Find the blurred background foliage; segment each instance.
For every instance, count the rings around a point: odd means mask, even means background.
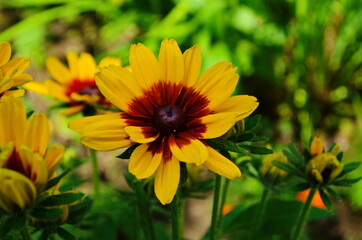
[[[106,55],[117,56],[127,65],[130,44],[142,42],[156,53],[163,38],[175,38],[183,51],[195,44],[200,45],[202,52],[204,70],[219,61],[224,60],[230,61],[237,67],[241,79],[237,92],[256,96],[260,103],[257,113],[263,114],[261,133],[269,138],[273,148],[277,149],[291,141],[301,145],[307,146],[311,135],[323,136],[328,143],[338,142],[346,152],[344,160],[357,161],[362,154],[362,101],[361,97],[362,81],[362,2],[358,0],[237,0],[95,0],[0,0],[0,41],[10,41],[16,55],[31,57],[32,63],[32,72],[36,80],[43,81],[46,75],[44,64],[46,57],[52,55],[64,59],[66,51],[86,51],[92,53],[98,60]],[[352,206],[357,209],[362,207],[362,183],[358,183],[349,191],[344,192]],[[253,182],[244,188],[242,192],[255,192]],[[360,176],[362,172],[360,168],[355,174]],[[233,182],[232,189],[237,188]]]

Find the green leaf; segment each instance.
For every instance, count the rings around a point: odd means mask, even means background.
[[[240,133],[242,134],[237,134],[230,137],[228,140],[230,140],[230,141],[238,143],[251,140],[255,135],[252,133]]]
[[[131,155],[133,152],[140,144],[137,144],[133,145],[125,150],[123,153],[115,157],[118,157],[116,158],[126,159],[130,159]]]
[[[343,157],[343,152],[339,152],[341,153],[338,153],[336,157],[337,157],[338,161],[341,162]]]
[[[260,136],[255,136],[249,141],[254,142],[265,142],[269,140],[269,138]]]
[[[253,129],[253,128],[257,126],[261,118],[261,115],[257,114],[258,115],[255,115],[251,117],[249,117],[244,120],[245,122],[245,131],[249,131]]]
[[[179,186],[181,186],[187,181],[188,177],[188,172],[187,168],[186,163],[182,162],[180,162],[180,177]]]
[[[359,162],[355,161],[357,162],[352,162],[345,164],[342,171],[338,176],[339,177],[341,177],[349,173],[350,172],[351,172],[358,168],[361,164],[361,162],[357,161]]]
[[[73,203],[83,198],[84,194],[82,193],[61,193],[63,194],[52,195],[47,197],[38,204],[41,206],[52,206],[63,205]]]
[[[30,118],[34,112],[33,110],[31,111],[29,111],[26,115],[27,118]]]
[[[282,162],[274,160],[273,162],[272,160],[273,165],[291,174],[292,175],[298,176],[302,178],[304,178],[304,174],[297,169],[293,166],[289,164],[286,164]]]
[[[72,205],[67,209],[69,210],[67,222],[69,223],[78,224],[80,221],[84,216],[90,209],[92,205],[93,202],[92,201],[89,197],[86,197],[82,199],[82,201],[74,205]]]
[[[299,166],[303,166],[304,164],[304,160],[302,154],[296,149],[294,144],[290,143],[288,146],[288,148],[294,157],[297,164],[295,165]]]
[[[335,146],[337,144],[333,143],[329,148],[327,152],[331,152]]]
[[[327,208],[327,209],[331,209],[332,203],[332,202],[329,197],[323,189],[320,189],[319,192],[322,200],[324,204]]]
[[[26,218],[25,214],[20,214],[13,216],[9,216],[5,221],[5,222],[0,225],[0,236],[4,236],[8,234],[11,231],[17,231],[23,228],[26,224]]]
[[[298,191],[303,191],[310,188],[311,186],[311,184],[309,183],[303,182],[305,183],[299,183],[295,185],[289,186],[287,188],[288,190],[293,191],[300,192]]]
[[[244,154],[248,154],[248,151],[243,148],[242,148],[236,144],[221,137],[220,138],[210,139],[206,139],[205,142],[213,148],[219,150],[223,150],[240,153]]]
[[[342,198],[341,197],[336,191],[329,187],[326,188],[326,189],[329,195],[334,199],[338,201],[342,201]]]
[[[333,181],[332,184],[336,186],[343,186],[348,187],[357,182],[361,180],[362,178],[362,177],[358,177],[360,178],[350,179],[342,179]]]
[[[53,221],[55,220],[63,214],[63,210],[59,208],[42,208],[36,207],[38,208],[33,208],[30,214],[32,215],[30,216],[37,218],[49,221]]]
[[[47,190],[59,183],[59,182],[65,175],[69,173],[70,169],[68,169],[58,176],[50,180],[46,185],[44,189],[45,190]]]
[[[44,229],[39,239],[40,240],[48,240],[50,234],[49,231],[45,230]]]
[[[253,146],[249,145],[239,145],[242,146],[242,147],[247,149],[251,152],[250,153],[254,154],[263,155],[272,154],[273,152],[272,150],[264,147]]]
[[[60,227],[57,229],[57,233],[62,239],[67,240],[74,240],[77,238],[74,236],[65,229]]]
[[[83,184],[84,183],[89,182],[89,179],[84,179],[82,180],[73,180],[70,182],[65,183],[67,184],[62,184],[59,189],[61,193],[62,192],[65,192],[73,189]]]

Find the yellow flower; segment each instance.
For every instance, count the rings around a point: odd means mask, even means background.
[[[314,137],[311,143],[310,149],[311,151],[311,155],[314,156],[315,156],[322,153],[324,149],[324,146],[322,140],[318,137]]]
[[[238,76],[230,63],[225,61],[217,63],[199,77],[202,60],[199,47],[195,46],[182,53],[175,41],[166,39],[162,42],[158,60],[152,52],[142,44],[132,45],[130,51],[130,63],[131,71],[113,65],[103,68],[96,75],[96,83],[102,93],[110,102],[124,112],[118,113],[88,117],[71,121],[68,126],[82,135],[82,143],[91,148],[102,151],[107,151],[131,146],[136,143],[141,144],[134,151],[130,158],[129,171],[139,179],[149,178],[154,174],[155,194],[163,205],[171,202],[177,190],[180,177],[180,161],[204,166],[210,170],[231,179],[241,176],[239,168],[229,160],[207,145],[203,140],[219,137],[226,133],[236,122],[248,116],[257,108],[258,104],[255,97],[244,95],[230,97],[238,83]]]
[[[26,111],[21,101],[12,97],[4,97],[0,99],[0,148],[2,151],[0,154],[0,167],[8,169],[22,174],[32,181],[39,194],[48,181],[53,175],[60,161],[64,151],[63,146],[53,145],[48,148],[49,134],[49,123],[46,117],[43,113],[33,114],[30,119],[26,119]]]
[[[48,57],[45,63],[50,74],[55,80],[46,79],[43,83],[37,82],[31,82],[25,86],[27,90],[45,95],[49,95],[62,102],[71,105],[68,109],[64,110],[63,114],[68,115],[72,115],[81,111],[88,107],[94,107],[94,105],[100,105],[105,107],[109,107],[113,106],[103,97],[95,83],[94,75],[98,70],[98,68],[110,65],[110,64],[120,66],[122,62],[117,58],[107,57],[103,58],[97,66],[93,57],[87,53],[81,53],[79,57],[74,52],[68,52],[66,56],[68,61],[69,69],[55,57]]]
[[[323,153],[318,155],[309,161],[306,167],[306,172],[307,174],[310,178],[315,180],[320,183],[328,183],[330,182],[340,174],[343,169],[343,164],[340,163],[334,154],[330,153]]]
[[[285,177],[289,174],[286,171],[282,170],[275,166],[272,162],[274,161],[278,161],[283,163],[288,164],[288,161],[282,152],[275,152],[277,153],[270,154],[263,158],[263,162],[261,170],[262,175],[272,181],[280,179]]]
[[[36,190],[33,183],[29,179],[23,175],[17,172],[8,169],[0,168],[0,209],[2,209],[6,212],[10,214],[14,213],[17,209],[24,209],[28,207],[35,201],[36,195]]]
[[[29,58],[19,57],[10,60],[11,54],[11,47],[9,43],[5,42],[1,42],[0,45],[0,98],[3,96],[8,96],[13,95],[14,97],[18,97],[24,95],[24,90],[9,90],[12,88],[20,86],[32,80],[31,75],[22,72],[29,66],[30,61]]]

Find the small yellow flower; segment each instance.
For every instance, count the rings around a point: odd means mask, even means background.
[[[318,155],[309,161],[306,167],[306,172],[308,177],[316,181],[321,184],[322,183],[328,183],[338,176],[343,169],[343,164],[340,163],[334,154],[330,153],[323,153]]]
[[[49,123],[46,117],[43,113],[33,114],[28,120],[26,117],[26,111],[21,101],[10,96],[11,97],[4,97],[0,99],[0,148],[2,151],[0,154],[0,167],[5,168],[24,175],[33,183],[39,194],[48,181],[53,175],[60,161],[64,151],[63,146],[57,145],[53,145],[48,148],[49,136]]]
[[[283,178],[287,176],[288,174],[286,171],[282,170],[275,166],[274,167],[273,161],[278,161],[283,163],[288,164],[288,161],[285,156],[282,152],[275,152],[277,153],[270,154],[264,157],[261,170],[261,174],[268,179],[272,181],[276,181]]]
[[[180,177],[180,162],[192,163],[204,166],[210,170],[231,179],[238,177],[242,174],[236,165],[206,144],[203,139],[209,139],[219,137],[226,133],[236,122],[250,115],[257,108],[258,103],[255,97],[246,95],[236,96],[231,96],[238,82],[238,76],[235,69],[231,63],[225,61],[217,63],[199,77],[202,60],[199,47],[195,46],[182,53],[175,40],[166,40],[162,42],[158,60],[152,52],[142,44],[132,45],[130,51],[130,70],[112,65],[101,69],[96,75],[96,83],[102,93],[106,98],[124,112],[88,117],[71,121],[68,126],[82,135],[82,143],[91,148],[102,151],[108,151],[128,147],[136,143],[141,144],[134,151],[130,158],[129,171],[139,179],[144,179],[154,175],[155,194],[162,204],[167,204],[171,202],[178,188]]]
[[[111,107],[112,105],[104,97],[99,90],[95,83],[94,74],[100,70],[98,68],[110,65],[121,66],[120,58],[104,57],[97,66],[93,57],[87,53],[81,53],[79,57],[74,52],[68,52],[66,55],[69,67],[67,67],[56,58],[54,57],[48,57],[45,63],[50,74],[55,80],[46,79],[43,83],[36,82],[32,82],[26,85],[26,89],[40,94],[52,96],[54,98],[62,102],[70,105],[69,109],[64,110],[63,114],[68,115],[72,115],[81,111],[88,107],[94,107],[94,105],[100,105],[104,107]]]
[[[36,190],[34,184],[26,177],[22,174],[18,173],[18,172],[3,168],[0,168],[0,209],[1,209],[10,214],[14,213],[15,211],[20,209],[24,209],[28,207],[35,201],[36,195]]]
[[[5,42],[1,42],[0,45],[0,98],[3,96],[9,96],[11,95],[15,97],[24,96],[24,90],[9,90],[12,88],[20,86],[32,80],[31,75],[22,72],[29,66],[30,61],[29,58],[19,57],[10,60],[11,54],[11,47],[9,43]]]

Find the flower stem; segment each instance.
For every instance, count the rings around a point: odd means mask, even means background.
[[[295,229],[291,238],[293,240],[298,240],[305,223],[305,221],[309,213],[311,206],[312,201],[315,194],[317,190],[317,188],[314,188],[312,187],[309,194],[301,213],[299,216]]]
[[[224,178],[224,182],[222,192],[221,198],[221,202],[219,210],[219,218],[217,224],[217,228],[219,228],[221,224],[222,220],[222,215],[223,217],[222,210],[223,212],[223,207],[225,204],[229,187],[230,180],[226,178]]]
[[[270,191],[266,188],[264,188],[260,202],[258,206],[257,207],[255,215],[252,226],[251,235],[250,239],[254,239],[255,236],[260,228],[260,227],[265,210],[267,201],[268,201],[270,195]]]
[[[22,237],[22,240],[32,240],[32,237],[29,231],[29,229],[27,225],[27,223],[22,229],[20,232]]]
[[[180,236],[182,236],[181,231],[182,229],[181,224],[181,206],[179,193],[177,192],[171,204],[172,213],[171,218],[172,216],[172,240],[177,240],[181,239]]]
[[[219,221],[219,205],[220,195],[221,181],[221,177],[220,175],[216,175],[215,178],[214,195],[213,204],[212,215],[210,231],[210,240],[214,240],[217,239],[218,229],[217,225]]]
[[[154,228],[153,221],[150,210],[150,203],[144,191],[140,181],[136,180],[134,182],[134,189],[136,193],[137,199],[137,207],[139,215],[141,225],[147,240],[156,240]]]
[[[92,177],[94,192],[94,197],[95,199],[99,199],[100,191],[100,180],[98,164],[97,159],[97,154],[96,150],[92,149],[90,149],[90,155],[92,166]]]

